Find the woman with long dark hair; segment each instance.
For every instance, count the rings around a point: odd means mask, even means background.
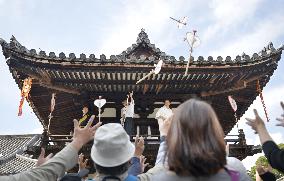
[[[155,175],[150,179],[155,180],[171,181],[169,180],[224,180],[251,180],[246,173],[240,173],[226,167],[227,162],[226,159],[226,147],[224,139],[224,133],[215,112],[211,106],[206,102],[194,99],[190,99],[179,106],[175,111],[173,116],[170,121],[169,129],[167,134],[161,130],[161,140],[165,139],[167,147],[165,157],[166,167],[168,167],[168,171]]]

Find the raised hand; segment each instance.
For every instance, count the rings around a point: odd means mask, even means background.
[[[246,125],[247,123],[250,127],[251,126],[252,129],[255,130],[256,133],[259,133],[260,129],[265,128],[265,126],[264,122],[260,117],[256,109],[252,110],[254,111],[255,117],[254,119],[248,118],[244,118],[247,120]]]
[[[283,114],[282,113],[280,118],[276,118],[277,121],[279,121],[278,125],[277,123],[276,126],[280,126],[284,127],[284,113]],[[280,102],[281,106],[283,110],[283,113],[284,111],[284,103],[282,102]]]
[[[81,153],[78,158],[79,171],[80,170],[85,169],[87,165],[88,159],[85,159],[84,161],[84,155],[85,154]]]
[[[150,163],[145,163],[147,159],[145,156],[142,155],[141,154],[140,159],[141,173],[143,173],[145,169],[149,164]]]
[[[266,173],[267,172],[272,172],[272,168],[270,164],[269,163],[267,167],[260,165],[258,165],[257,164],[256,169],[259,175],[262,175]]]
[[[132,99],[133,95],[133,92],[133,91],[129,93],[131,94],[129,94]]]
[[[160,134],[160,136],[167,136],[168,131],[170,127],[171,123],[173,117],[171,115],[170,117],[164,120],[162,119],[158,119],[159,128]]]
[[[41,152],[38,158],[38,160],[35,166],[36,167],[38,167],[42,165],[47,162],[51,157],[52,159],[53,154],[51,153],[47,156],[45,158],[45,149],[43,148],[41,148]]]
[[[77,119],[73,120],[74,124],[74,130],[73,139],[72,143],[75,148],[79,151],[83,145],[87,143],[93,139],[96,131],[100,126],[103,123],[99,122],[94,126],[93,127],[91,126],[93,122],[94,117],[91,117],[89,121],[85,127],[84,128],[80,128],[78,121],[76,120]]]
[[[256,169],[259,175],[262,175],[266,173],[268,171],[263,167],[265,166],[258,165],[257,164]]]
[[[134,156],[140,158],[140,157],[143,153],[145,147],[144,142],[144,138],[142,137],[138,137],[138,135],[136,135],[135,140],[135,151]]]

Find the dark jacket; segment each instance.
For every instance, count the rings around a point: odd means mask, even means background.
[[[282,172],[284,172],[284,150],[279,148],[273,141],[266,141],[262,146],[263,151],[271,166],[276,169]]]
[[[82,127],[86,126],[89,121],[89,120],[93,114],[94,113],[87,112],[89,113],[85,113],[87,114],[80,119],[79,120],[79,125]],[[95,118],[92,124],[92,126],[96,125],[98,122],[99,121],[95,119],[97,118]]]
[[[260,176],[262,180],[263,181],[276,181],[276,178],[274,174],[270,172],[266,172],[263,174],[258,176]]]

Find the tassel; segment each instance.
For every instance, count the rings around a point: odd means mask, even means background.
[[[24,101],[24,97],[23,95],[20,101],[20,104],[18,110],[18,116],[21,116],[22,114],[22,109]]]
[[[260,87],[260,83],[258,79],[257,81],[257,90],[259,93],[259,97],[260,95],[261,102],[263,106],[265,114],[267,121],[268,123],[269,121],[269,119],[266,106],[264,100],[261,88]]]
[[[24,81],[23,86],[21,92],[21,99],[18,112],[18,116],[21,116],[22,114],[22,109],[25,98],[27,99],[29,95],[29,93],[31,89],[32,83],[32,79],[30,78],[26,78]]]

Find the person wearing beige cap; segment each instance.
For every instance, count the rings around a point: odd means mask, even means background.
[[[98,175],[95,179],[96,181],[113,180],[127,180],[125,181],[137,180],[137,177],[128,174],[128,170],[130,166],[130,161],[135,153],[135,146],[131,143],[128,135],[124,129],[120,124],[114,123],[110,123],[102,126],[98,129],[95,135],[94,139],[94,143],[91,150],[91,157],[94,162],[94,165],[98,174]]]
[[[76,165],[78,158],[78,153],[82,146],[94,138],[94,144],[91,152],[91,156],[95,164],[98,175],[95,179],[95,181],[107,180],[108,181],[116,180],[127,181],[138,180],[137,176],[131,176],[143,173],[145,164],[144,165],[145,160],[142,155],[144,148],[144,141],[142,137],[135,140],[135,146],[129,141],[129,137],[121,125],[116,123],[116,124],[111,123],[100,127],[101,123],[97,123],[95,126],[91,126],[93,122],[93,117],[85,127],[81,128],[77,120],[74,120],[74,129],[73,140],[62,150],[52,158],[49,156],[45,157],[43,153],[37,167],[30,170],[13,175],[5,176],[0,176],[0,181],[46,181],[55,180],[64,176],[66,170],[70,170]],[[135,164],[137,168],[133,168]],[[95,133],[99,130],[98,134]],[[79,175],[75,175],[76,178]]]

